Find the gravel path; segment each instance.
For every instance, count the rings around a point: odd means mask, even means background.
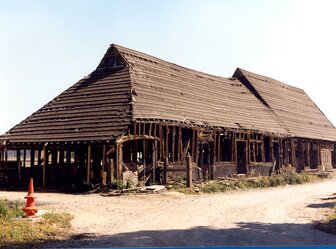
[[[321,232],[312,228],[312,222],[323,219],[325,210],[334,205],[334,201],[321,201],[318,197],[328,195],[336,192],[336,180],[331,180],[319,183],[255,190],[206,195],[186,195],[174,192],[164,192],[160,194],[150,194],[128,195],[113,197],[103,197],[98,194],[80,195],[53,193],[37,193],[37,206],[44,209],[65,211],[74,215],[72,223],[74,229],[75,239],[51,244],[55,247],[103,247],[186,246],[253,245],[336,245],[336,236]],[[5,197],[12,200],[23,199],[25,192],[10,192],[0,191],[0,198]]]

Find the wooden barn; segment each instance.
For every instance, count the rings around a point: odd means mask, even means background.
[[[273,79],[252,73],[238,68],[231,78],[218,77],[179,66],[162,60],[149,55],[113,44],[108,50],[96,69],[92,72],[0,137],[0,185],[15,185],[25,184],[30,177],[34,177],[35,184],[41,187],[54,187],[58,188],[75,184],[87,184],[96,183],[109,184],[114,181],[129,178],[141,184],[164,183],[172,175],[185,175],[187,154],[191,156],[193,171],[193,178],[208,179],[244,174],[253,176],[268,175],[273,171],[278,171],[283,167],[295,167],[297,171],[312,169],[329,170],[336,166],[335,146],[336,140],[336,129],[303,90],[282,83]]]

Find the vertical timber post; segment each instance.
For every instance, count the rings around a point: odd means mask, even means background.
[[[34,178],[35,170],[34,171],[35,159],[35,151],[36,150],[32,149],[30,151],[30,176],[31,174],[30,178]]]
[[[167,183],[167,172],[168,162],[168,158],[166,157],[164,157],[164,171],[163,180],[163,184],[166,185]]]
[[[186,170],[187,178],[186,176],[187,180],[187,187],[190,188],[192,187],[192,163],[190,154],[188,153],[187,157],[186,158]]]
[[[46,179],[46,169],[48,161],[48,153],[46,145],[44,145],[43,150],[43,160],[42,175],[42,187],[45,188],[46,184],[45,177]]]
[[[157,140],[155,140],[153,141],[152,152],[152,160],[153,172],[152,183],[155,184],[156,180],[156,170],[157,156],[156,152],[157,148]]]
[[[21,170],[20,155],[20,149],[15,150],[17,151],[17,172],[19,174],[17,174],[19,182],[21,179]]]
[[[87,160],[87,166],[86,179],[86,183],[88,184],[90,183],[90,179],[91,163],[91,145],[88,145]]]
[[[102,165],[101,174],[102,182],[102,186],[105,186],[106,184],[106,145],[103,145],[103,150]]]
[[[122,160],[123,156],[123,152],[122,147],[123,149],[123,144],[121,143],[117,143],[116,146],[116,162],[117,174],[117,178],[118,180],[122,180],[122,167],[123,167],[122,163],[123,159]]]

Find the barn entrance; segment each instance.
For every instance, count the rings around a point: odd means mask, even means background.
[[[237,164],[237,173],[240,174],[246,174],[247,172],[247,168],[246,145],[246,141],[237,141],[236,148],[237,148],[236,152]]]

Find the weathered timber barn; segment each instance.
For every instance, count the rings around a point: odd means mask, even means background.
[[[273,79],[252,73],[238,68],[231,78],[220,77],[199,72],[170,63],[146,54],[112,44],[98,66],[91,74],[81,80],[0,137],[0,184],[20,185],[26,183],[30,177],[34,177],[35,184],[42,187],[63,187],[71,184],[94,183],[110,184],[113,180],[121,180],[132,175],[138,181],[145,184],[165,182],[170,175],[185,175],[187,154],[190,154],[193,167],[193,178],[205,179],[244,174],[253,176],[268,175],[273,171],[279,171],[284,167],[292,167],[299,171],[310,169],[331,170],[336,164],[335,146],[336,142],[336,129],[303,90],[282,83]]]

